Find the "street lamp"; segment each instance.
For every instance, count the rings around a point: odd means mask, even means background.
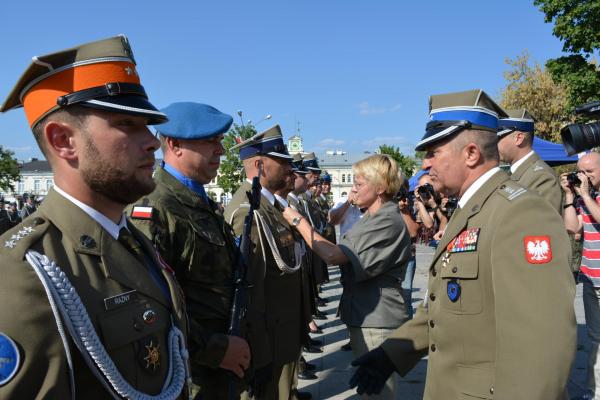
[[[244,126],[243,116],[242,118],[243,113],[242,110],[237,110],[237,113],[240,118],[241,122],[241,125]]]
[[[255,127],[261,123],[267,120],[269,120],[273,117],[271,116],[273,115],[269,114],[267,115],[256,123],[257,124],[254,124]]]

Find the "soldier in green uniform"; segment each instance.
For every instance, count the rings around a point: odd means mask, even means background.
[[[36,212],[1,237],[0,264],[2,275],[0,284],[0,399],[75,399],[140,398],[187,399],[188,364],[186,342],[186,313],[184,301],[170,268],[159,261],[151,244],[124,215],[124,206],[153,191],[154,153],[160,144],[146,126],[166,121],[166,117],[150,103],[140,81],[131,49],[125,36],[118,36],[35,58],[1,108],[2,112],[23,106],[33,132],[54,173],[55,185]]]
[[[192,377],[205,399],[227,399],[229,395],[227,388],[228,370],[242,378],[250,360],[250,350],[246,341],[239,337],[227,335],[233,288],[233,271],[238,253],[231,228],[217,212],[217,204],[207,196],[203,185],[209,183],[216,176],[224,150],[221,142],[232,121],[232,117],[208,105],[189,102],[179,102],[162,109],[170,121],[157,127],[164,159],[154,175],[156,189],[128,209],[133,222],[155,245],[161,256],[174,270],[185,295],[190,323],[189,347],[191,351]]]
[[[436,191],[459,197],[459,207],[452,216],[432,260],[426,298],[413,319],[401,326],[379,347],[355,360],[352,364],[359,367],[351,381],[352,386],[358,385],[358,393],[379,393],[386,378],[395,371],[404,376],[425,355],[429,354],[424,400],[464,399],[525,399],[548,400],[568,399],[565,388],[575,353],[576,325],[573,306],[575,287],[570,270],[570,245],[561,218],[550,204],[514,181],[498,167],[497,137],[498,117],[507,116],[482,90],[432,96],[430,100],[430,121],[425,135],[415,149],[426,151],[424,167],[428,169]]]
[[[511,179],[523,186],[537,193],[552,204],[557,211],[562,215],[563,194],[557,177],[553,169],[541,159],[532,147],[534,136],[534,118],[525,110],[507,110],[508,118],[499,119],[498,146],[500,160],[510,164]]]
[[[248,283],[252,286],[248,293],[248,312],[258,321],[265,321],[265,325],[253,324],[248,337],[252,353],[252,362],[260,377],[270,370],[269,381],[263,393],[255,394],[256,399],[293,399],[291,389],[306,325],[302,312],[302,277],[300,269],[302,261],[301,244],[296,241],[291,228],[282,216],[282,206],[275,199],[274,194],[286,186],[286,181],[291,171],[290,157],[283,142],[281,128],[277,125],[237,145],[247,178],[259,176],[262,187],[260,209],[255,212],[251,238],[252,253],[249,265]],[[246,180],[241,186],[225,209],[225,217],[238,236],[242,233],[244,219],[248,210],[246,191],[250,190],[250,181]]]
[[[313,192],[320,179],[321,170],[314,152],[306,154],[303,158],[303,163],[309,171],[307,175],[309,189],[302,196],[308,207],[309,221],[315,230],[320,234],[324,234],[328,219],[324,216]],[[327,266],[319,256],[315,254],[313,258],[313,272],[318,289],[321,284],[329,280]],[[327,319],[321,312],[317,312],[316,316],[320,319]],[[324,299],[318,298],[323,304]]]

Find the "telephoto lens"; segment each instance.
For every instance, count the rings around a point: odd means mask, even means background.
[[[428,183],[426,183],[423,185],[418,187],[417,191],[422,200],[427,201],[431,199],[433,197],[434,193],[434,189],[432,185]]]
[[[600,120],[595,122],[570,124],[562,128],[560,133],[563,142],[563,146],[569,156],[596,147],[600,146]],[[591,117],[597,117],[600,113],[600,101],[596,101],[579,106],[575,108],[575,113]]]

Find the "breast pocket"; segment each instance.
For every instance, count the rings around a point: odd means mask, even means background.
[[[193,238],[189,238],[186,242],[188,257],[191,260],[188,265],[188,272],[191,279],[199,282],[212,284],[221,285],[230,280],[231,276],[230,266],[232,262],[230,252],[227,248],[222,227],[211,216],[205,215],[197,215],[189,220],[190,225],[194,234]]]
[[[483,307],[482,287],[479,275],[479,262],[477,252],[469,252],[467,253],[454,253],[450,255],[450,260],[446,266],[441,269],[442,286],[442,306],[446,310],[456,314],[477,314],[481,312]]]

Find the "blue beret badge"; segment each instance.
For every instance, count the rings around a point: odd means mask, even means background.
[[[6,335],[0,331],[0,386],[4,385],[12,379],[18,370],[20,362],[20,356],[18,348],[14,342]]]
[[[448,297],[451,302],[455,302],[459,299],[461,290],[460,284],[456,281],[452,280],[447,283],[447,291]]]

